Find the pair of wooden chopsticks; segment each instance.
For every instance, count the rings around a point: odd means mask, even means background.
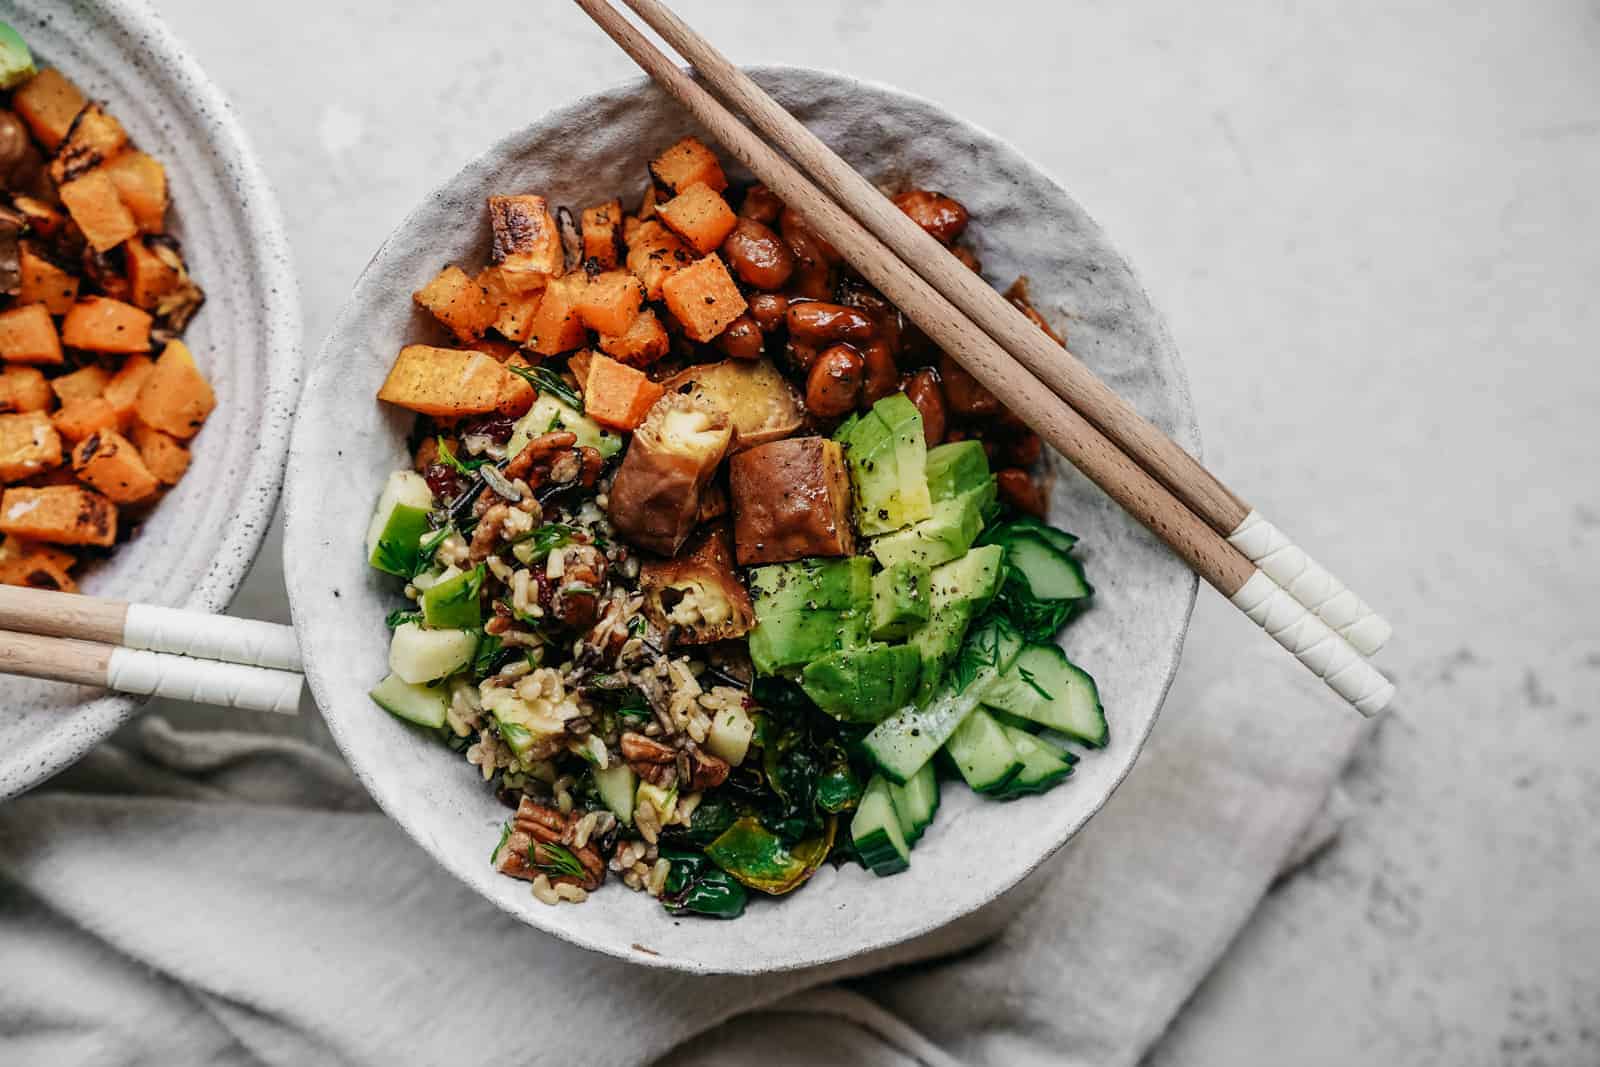
[[[1394,695],[1394,686],[1366,660],[1391,634],[1389,625],[1278,530],[978,278],[659,0],[623,0],[696,70],[700,79],[753,123],[750,129],[604,0],[576,0],[577,4],[652,78],[777,195],[796,209],[853,267],[1005,404],[1203,577],[1364,715],[1377,714]]]
[[[0,584],[0,672],[241,709],[296,714],[303,683],[299,650],[291,626]]]

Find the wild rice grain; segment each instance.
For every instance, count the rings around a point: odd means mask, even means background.
[[[671,865],[667,859],[658,859],[652,867],[646,880],[646,890],[652,896],[659,897],[669,874]]]
[[[532,894],[543,903],[552,906],[559,904],[560,897],[546,875],[542,873],[535,877],[532,883]]]

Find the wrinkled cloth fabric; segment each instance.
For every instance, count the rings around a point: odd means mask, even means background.
[[[1135,1064],[1146,1054],[1282,872],[1328,841],[1338,824],[1328,796],[1362,732],[1352,715],[1220,603],[1200,606],[1185,666],[1144,756],[1104,810],[1061,852],[1001,900],[923,939],[838,965],[763,978],[690,977],[643,969],[579,949],[515,923],[446,874],[380,813],[337,757],[298,742],[243,733],[178,731],[158,716],[146,717],[131,746],[104,746],[69,773],[0,808],[0,1059],[4,1064],[476,1064],[480,1063],[691,1064]]]

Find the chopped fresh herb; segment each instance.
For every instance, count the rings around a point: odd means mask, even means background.
[[[561,587],[561,594],[566,595],[598,595],[599,591],[592,585],[585,583],[574,582]]]
[[[420,544],[416,565],[413,571],[413,577],[426,571],[431,567],[438,549],[453,531],[453,527],[447,524],[426,537]]]
[[[532,743],[532,734],[527,728],[517,723],[501,721],[496,724],[501,737],[514,751],[525,751]]]
[[[511,824],[508,820],[502,827],[501,835],[495,847],[491,853],[490,860],[492,865],[496,858],[506,843],[512,831]]]
[[[560,377],[557,373],[546,367],[527,368],[507,363],[504,368],[521,378],[542,394],[549,393],[566,405],[581,414],[584,410],[583,402],[579,394]]]
[[[1048,701],[1054,701],[1053,695],[1037,682],[1033,673],[1025,667],[1018,665],[1018,671],[1023,682],[1035,691],[1039,696]]]
[[[575,527],[560,523],[546,523],[514,539],[513,544],[531,543],[531,558],[538,559],[546,556],[554,549],[564,547],[577,541],[580,531]]]
[[[424,617],[421,612],[401,610],[396,610],[389,613],[384,621],[389,629],[395,629],[408,623],[421,623]]]
[[[480,639],[474,656],[473,673],[475,679],[480,680],[496,672],[497,666],[496,662],[502,650],[503,642],[499,636],[485,633]]]
[[[483,457],[476,457],[464,461],[458,458],[446,440],[443,436],[436,436],[438,460],[458,473],[470,477],[488,461]]]
[[[636,615],[629,620],[627,627],[628,634],[633,637],[638,637],[645,633],[648,626],[648,620],[642,615]]]
[[[553,843],[536,843],[530,847],[528,857],[531,866],[547,874],[559,877],[570,877],[582,880],[588,878],[585,869],[573,852],[561,845]]]

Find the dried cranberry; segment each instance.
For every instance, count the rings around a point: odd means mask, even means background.
[[[502,444],[508,441],[512,435],[516,419],[511,416],[500,414],[489,414],[466,420],[460,426],[459,433],[463,436],[474,434],[485,436],[497,443]]]
[[[455,499],[466,487],[467,483],[459,473],[450,467],[440,463],[435,463],[428,466],[422,474],[436,500],[446,501]]]

